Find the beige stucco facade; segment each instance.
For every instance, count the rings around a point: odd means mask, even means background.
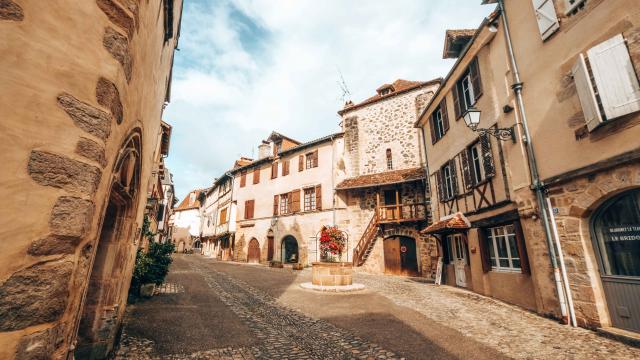
[[[2,2],[8,6],[0,18],[0,60],[3,70],[0,76],[1,159],[0,194],[7,202],[0,212],[2,223],[0,251],[0,358],[63,358],[77,348],[79,357],[103,358],[110,351],[123,315],[148,190],[146,186],[154,166],[163,105],[167,98],[173,55],[178,35],[181,1],[173,2],[174,7],[164,8],[161,1],[141,2],[108,0],[86,1],[40,1],[17,0]]]

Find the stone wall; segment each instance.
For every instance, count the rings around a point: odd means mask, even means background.
[[[6,201],[0,212],[3,240],[0,244],[0,359],[64,358],[74,342],[83,309],[83,296],[87,291],[101,228],[107,216],[107,203],[113,182],[122,180],[129,185],[133,201],[121,221],[120,237],[113,240],[112,271],[115,307],[108,325],[116,331],[123,315],[147,190],[144,186],[153,166],[163,105],[165,98],[176,39],[164,40],[163,7],[157,2],[140,2],[109,0],[82,1],[62,0],[48,1],[0,0],[0,65],[3,69],[0,76],[0,116],[2,123],[0,142],[3,170],[0,174],[0,195]],[[112,177],[130,160],[136,179]],[[119,152],[129,147],[131,136],[136,137],[133,158]],[[173,34],[176,34],[181,2],[175,1]],[[110,345],[116,332],[109,330],[104,342]],[[102,309],[96,308],[96,314],[102,316]]]

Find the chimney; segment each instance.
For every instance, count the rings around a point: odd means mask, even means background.
[[[261,159],[268,157],[271,153],[271,148],[269,144],[269,143],[263,141],[258,147],[258,158]]]

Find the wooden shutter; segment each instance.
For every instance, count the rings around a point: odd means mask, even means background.
[[[602,115],[600,112],[595,95],[589,73],[588,72],[585,60],[583,55],[579,54],[577,62],[572,69],[573,77],[587,126],[588,130],[590,131],[596,128],[599,124],[603,122]]]
[[[443,98],[439,106],[442,118],[443,128],[443,136],[449,129],[449,122],[446,103],[446,98]]]
[[[471,189],[473,186],[472,168],[470,164],[470,155],[468,149],[464,149],[460,154],[461,159],[461,163],[463,175],[463,185],[466,191],[467,190]]]
[[[319,153],[317,148],[313,153],[313,167],[318,167],[319,165]]]
[[[260,169],[258,168],[256,168],[253,173],[253,184],[258,184],[260,180]]]
[[[552,0],[532,0],[533,7],[535,12],[540,33],[543,41],[550,37],[554,33],[559,29],[559,23],[553,2]]]
[[[640,111],[640,86],[638,81],[638,77],[635,71],[624,39],[621,33],[607,40],[588,50],[587,54],[593,75],[594,81],[604,109],[604,114],[607,120],[613,119],[633,112]]]
[[[458,85],[459,81],[457,81],[454,85],[452,89],[452,93],[454,104],[454,110],[456,122],[462,115],[462,112],[460,95],[458,91]]]
[[[304,155],[299,155],[298,167],[298,171],[300,172],[304,170]]]
[[[289,160],[283,160],[282,163],[282,176],[285,176],[289,174]]]
[[[436,181],[438,194],[439,201],[442,202],[445,200],[444,194],[443,179],[443,170],[442,168],[435,172],[436,177]]]
[[[272,162],[271,174],[271,178],[273,179],[277,178],[278,174],[278,164],[279,163],[275,162],[273,164]]]
[[[521,221],[515,221],[514,226],[516,241],[520,259],[522,274],[530,274],[530,267],[526,247],[524,236],[520,222]]]
[[[485,173],[485,175],[487,178],[491,177],[495,175],[495,167],[492,155],[491,145],[491,141],[488,135],[486,133],[479,136],[479,139],[481,148],[482,162]]]
[[[322,198],[321,185],[317,185],[315,188],[316,206],[316,210],[322,210]]]
[[[246,172],[242,172],[241,175],[240,183],[240,187],[245,187],[246,185]]]
[[[449,160],[449,164],[451,175],[453,191],[453,195],[457,195],[459,193],[458,190],[458,184],[457,177],[456,164],[454,159]]]
[[[273,210],[273,215],[276,216],[278,215],[279,195],[274,195]]]
[[[251,200],[250,203],[250,218],[254,218],[255,212],[255,200]]]
[[[293,192],[289,192],[287,195],[287,205],[288,213],[292,213],[293,205]]]
[[[301,190],[295,190],[291,192],[292,200],[292,205],[291,212],[294,213],[299,212],[300,210],[300,206]]]
[[[431,136],[432,144],[435,144],[437,141],[437,139],[435,131],[434,121],[435,111],[429,118],[429,123]]]
[[[482,94],[482,85],[481,78],[478,61],[477,57],[474,57],[470,65],[470,77],[473,88],[474,96],[474,100],[477,100]]]
[[[481,259],[483,273],[488,273],[491,269],[491,261],[488,246],[493,246],[488,243],[489,241],[487,234],[487,230],[482,228],[478,228],[477,233],[479,246],[479,250]]]

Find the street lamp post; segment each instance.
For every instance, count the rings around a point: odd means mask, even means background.
[[[464,120],[467,127],[473,131],[477,132],[481,135],[487,134],[491,135],[495,137],[499,140],[505,141],[511,139],[515,143],[516,141],[514,127],[504,128],[478,128],[480,120],[480,115],[481,111],[473,107],[469,107],[463,115]]]

